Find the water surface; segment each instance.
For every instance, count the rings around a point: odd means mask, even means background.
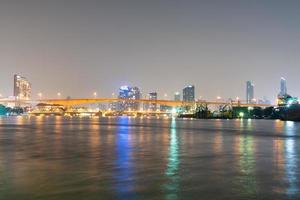
[[[257,120],[197,120],[130,118],[126,117],[114,118],[74,118],[52,117],[5,117],[0,119],[0,199],[27,200],[46,200],[113,199],[221,199],[300,199],[300,123],[290,122]]]

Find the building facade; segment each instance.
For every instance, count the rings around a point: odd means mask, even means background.
[[[247,103],[251,103],[254,98],[254,85],[251,81],[247,81],[246,86],[246,101]]]
[[[282,97],[287,96],[287,84],[286,79],[282,77],[280,83],[280,89],[279,96]]]
[[[20,100],[29,100],[31,97],[31,83],[24,77],[18,75],[14,75],[14,97]]]
[[[118,98],[121,99],[132,100],[136,100],[141,98],[141,93],[138,87],[121,86],[119,90],[119,94]],[[137,102],[123,101],[121,102],[119,102],[118,109],[120,111],[135,111],[139,110],[140,105],[141,104]]]
[[[192,85],[190,85],[186,87],[183,89],[183,101],[187,102],[191,102],[195,101],[195,87]]]

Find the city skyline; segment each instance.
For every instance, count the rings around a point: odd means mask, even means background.
[[[18,74],[15,74],[14,77],[13,91],[13,95],[5,96],[8,98],[16,97],[14,98],[20,98],[20,95],[25,97],[24,100],[35,99],[47,99],[47,98],[51,99],[47,94],[40,92],[37,93],[36,96],[31,98],[31,84],[27,78],[23,77]],[[174,92],[174,97],[173,95],[175,101],[190,101],[205,100],[202,96],[196,97],[195,85],[188,85],[183,88],[182,93],[178,92]],[[244,101],[248,103],[255,102],[267,102],[271,101],[264,96],[260,98],[254,97],[254,83],[251,81],[246,81],[246,98],[240,97],[241,96],[236,96],[235,100]],[[285,78],[281,76],[280,82],[279,93],[275,101],[277,102],[277,98],[281,97],[285,95],[289,95],[287,92],[287,82]],[[166,93],[158,95],[158,92],[149,92],[148,95],[144,95],[146,100],[152,93],[155,93],[156,99],[166,99],[171,100],[173,96],[170,96]],[[68,95],[63,96],[61,92],[57,92],[54,97],[60,99],[69,98],[73,98]],[[137,85],[134,89],[138,90],[139,95],[138,99],[142,99],[142,95],[146,91],[140,91],[140,89]],[[215,99],[218,100],[222,99],[224,100],[228,99],[229,100],[234,99],[234,97],[230,97],[226,98],[220,96],[216,96]],[[124,90],[124,88],[130,89],[132,87],[127,85],[119,86],[119,92]],[[97,91],[93,91],[91,96],[94,98],[98,98],[99,93]],[[17,85],[19,80],[23,81],[25,85]],[[114,91],[111,95],[112,98],[115,98],[116,94]],[[0,94],[0,98],[6,97],[1,93]],[[22,86],[22,90],[16,88],[20,87],[18,86]],[[26,93],[27,97],[20,93]],[[183,99],[181,99],[181,95],[183,95]],[[119,98],[123,98],[120,95]],[[100,97],[105,97],[104,95]],[[193,89],[190,91],[188,90]]]
[[[82,200],[104,199],[133,200],[163,199],[167,200],[222,199],[238,200],[245,199],[300,199],[300,88],[299,84],[300,64],[300,0],[86,0],[0,0],[0,173],[0,200],[39,200],[43,199]]]
[[[30,0],[25,2],[11,1],[1,1],[0,6],[0,24],[2,28],[0,34],[1,49],[0,62],[1,69],[0,92],[3,96],[11,96],[13,89],[11,77],[16,73],[25,76],[32,84],[32,98],[38,98],[37,94],[41,92],[49,98],[54,98],[59,91],[63,97],[85,97],[92,96],[95,90],[99,96],[111,96],[111,92],[116,92],[121,85],[136,85],[145,93],[157,91],[160,96],[167,93],[171,99],[175,91],[179,91],[185,86],[191,84],[195,85],[196,98],[214,99],[217,95],[224,98],[245,97],[244,81],[251,80],[256,84],[255,95],[259,99],[265,96],[273,102],[279,92],[278,79],[283,76],[288,80],[289,92],[292,96],[300,96],[300,90],[297,84],[300,63],[297,53],[300,49],[298,36],[300,32],[298,19],[299,15],[298,8],[300,3],[291,1],[287,4],[279,1],[266,2],[262,3],[229,1],[224,2],[198,1],[190,1],[183,3],[176,1],[128,1],[124,3],[117,2],[71,1],[64,7],[60,1],[49,1],[39,2]]]

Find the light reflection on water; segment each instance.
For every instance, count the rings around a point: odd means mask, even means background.
[[[179,157],[179,149],[178,138],[176,130],[176,121],[173,117],[171,124],[170,143],[169,148],[167,169],[166,170],[166,175],[168,179],[168,181],[165,187],[166,187],[166,199],[169,200],[174,200],[178,199],[179,181],[180,175],[179,177],[178,171],[180,162]]]
[[[286,179],[288,183],[288,187],[286,191],[287,195],[292,197],[298,193],[299,191],[299,185],[296,185],[299,181],[297,176],[300,176],[297,174],[298,162],[298,155],[299,151],[297,154],[296,148],[295,139],[289,137],[289,138],[285,140],[285,179]],[[288,121],[287,120],[285,130],[286,128],[286,134],[289,136],[294,136],[296,132],[295,131],[295,122],[292,122]]]
[[[115,189],[116,195],[118,199],[124,198],[131,199],[135,199],[135,196],[133,192],[134,190],[134,186],[133,182],[134,178],[133,169],[133,165],[131,148],[130,134],[128,124],[129,126],[129,120],[131,120],[127,117],[120,117],[122,118],[118,118],[118,122],[123,125],[119,126],[118,127],[116,139],[116,155],[115,168],[116,170],[114,178],[115,178]]]
[[[268,199],[300,199],[299,181],[300,173],[299,166],[300,124],[293,122],[246,120],[197,120],[130,118],[126,117],[114,118],[14,117],[0,118],[0,199],[32,199],[143,199],[254,199],[261,197]]]
[[[240,139],[239,143],[240,149],[239,148],[240,154],[240,158],[239,163],[241,172],[240,183],[244,188],[244,193],[248,196],[252,196],[257,193],[256,192],[257,190],[256,185],[257,187],[255,172],[255,160],[254,155],[255,157],[254,147],[253,136],[248,135],[246,136],[241,136]]]

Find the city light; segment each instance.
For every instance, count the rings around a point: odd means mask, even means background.
[[[240,112],[239,115],[240,118],[243,118],[245,114],[242,112]]]
[[[120,90],[129,90],[129,87],[127,86],[122,86],[121,85]]]
[[[205,200],[300,199],[300,79],[299,37],[300,33],[300,1],[225,1],[162,1],[103,1],[99,0],[85,1],[22,0],[18,1],[0,0],[1,47],[0,108],[0,200],[81,199],[158,199],[167,200],[196,199]]]
[[[176,108],[172,108],[172,113],[173,115],[177,113],[177,109]]]
[[[31,83],[24,77],[22,77],[18,75],[14,75],[14,89],[13,94],[16,98],[17,96],[19,100],[25,100],[30,99],[31,95]]]
[[[72,99],[69,96],[65,101],[61,99],[62,94],[59,90],[56,94],[58,99],[46,100],[44,95],[40,92],[38,94],[38,99],[41,100],[43,99],[43,103],[52,104],[59,104],[63,106],[76,106],[82,104],[88,104],[93,105],[98,104],[102,111],[107,111],[110,106],[112,111],[117,115],[122,115],[129,111],[133,114],[136,112],[143,112],[147,114],[155,112],[157,109],[161,111],[160,113],[174,114],[175,110],[171,107],[177,108],[176,112],[181,114],[187,114],[191,115],[197,111],[199,103],[205,103],[204,106],[209,105],[219,105],[212,109],[223,109],[223,105],[228,106],[248,107],[249,111],[254,108],[248,106],[251,106],[255,103],[262,102],[254,97],[248,102],[241,102],[238,96],[234,99],[239,103],[233,104],[234,98],[227,102],[222,96],[216,96],[216,99],[211,101],[202,100],[202,96],[195,100],[194,86],[189,85],[183,88],[182,94],[182,98],[180,98],[180,92],[174,92],[174,99],[170,100],[167,93],[163,93],[162,98],[159,99],[155,90],[147,94],[143,95],[139,89],[139,87],[123,86],[120,87],[119,93],[111,93],[113,99],[102,97],[98,98],[99,94],[95,90],[92,94],[93,98]],[[282,104],[278,105],[289,107],[293,104],[299,104],[298,99],[289,95],[285,96],[278,96],[278,99],[282,100]],[[25,100],[29,98],[24,99],[23,94],[19,96],[14,96],[14,99],[17,99],[19,104],[25,105]],[[261,103],[258,107],[264,108],[272,105]],[[239,118],[239,111],[234,116]],[[117,98],[124,99],[119,101],[113,98]],[[214,117],[219,117],[217,113]],[[108,102],[109,106],[105,106]],[[245,115],[248,111],[244,111]],[[206,117],[209,115],[204,115],[202,116]],[[211,108],[210,111],[213,111]],[[9,101],[9,99],[5,101]]]
[[[41,99],[43,95],[40,91],[38,94],[39,99]]]

